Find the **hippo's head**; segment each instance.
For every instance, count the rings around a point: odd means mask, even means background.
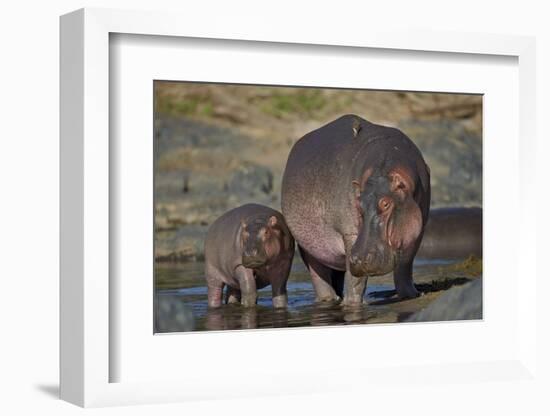
[[[374,172],[370,170],[366,172],[361,181],[353,181],[355,192],[355,204],[358,221],[358,234],[349,257],[351,273],[355,276],[383,275],[392,271],[399,258],[405,256],[410,258],[416,253],[423,228],[423,218],[421,210],[414,198],[415,192],[415,183],[411,174],[405,169],[394,168],[387,172]]]
[[[260,217],[245,221],[241,221],[241,240],[243,249],[242,260],[242,265],[247,268],[258,268],[266,264],[269,259],[277,255],[280,250],[279,238],[281,234],[281,230],[277,227],[278,221],[276,216]]]

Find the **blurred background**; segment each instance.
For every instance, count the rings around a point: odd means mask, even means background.
[[[203,240],[209,225],[227,210],[249,202],[256,202],[280,210],[280,184],[288,155],[293,144],[305,134],[345,114],[353,113],[372,122],[399,128],[417,144],[431,169],[432,193],[432,208],[455,207],[482,207],[482,95],[257,86],[156,81],[154,85],[155,103],[155,236],[156,288],[160,291],[186,290],[191,304],[205,296],[203,269]],[[481,273],[481,261],[473,260],[476,275]],[[296,269],[292,275],[300,273],[300,258],[295,256]],[[472,267],[471,261],[465,267]],[[162,292],[166,295],[176,292]]]
[[[450,206],[482,206],[482,146],[481,137],[482,97],[477,95],[301,88],[162,82],[156,81],[155,86],[155,132],[156,156],[155,191],[156,261],[192,260],[202,257],[201,238],[210,223],[227,210],[248,202],[257,202],[280,210],[280,185],[288,154],[294,142],[307,133],[344,114],[354,113],[370,121],[399,128],[413,140],[422,152],[431,170],[432,192],[432,208]]]

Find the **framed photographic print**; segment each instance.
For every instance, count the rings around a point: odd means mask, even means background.
[[[61,17],[61,397],[82,407],[245,396],[382,388],[399,378],[399,389],[430,383],[530,380],[535,371],[536,309],[532,291],[537,277],[531,257],[536,217],[526,214],[530,185],[526,169],[533,164],[534,43],[530,38],[473,34],[443,34],[345,31],[326,40],[321,30],[307,34],[251,25],[246,36],[233,34],[230,26],[216,25],[209,30],[188,18],[169,14],[86,9]],[[237,365],[229,387],[220,372],[228,357]],[[520,271],[527,284],[517,285]],[[501,238],[504,223],[509,239]],[[508,217],[522,218],[510,225]]]

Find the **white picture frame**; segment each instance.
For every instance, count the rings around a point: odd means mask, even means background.
[[[519,214],[526,213],[534,194],[527,170],[535,165],[534,141],[535,137],[535,43],[533,38],[503,35],[387,31],[350,26],[348,30],[329,35],[321,28],[304,33],[298,30],[282,30],[274,25],[243,20],[238,27],[221,19],[206,27],[201,20],[180,14],[94,9],[83,9],[61,17],[61,300],[60,318],[61,398],[83,407],[182,401],[186,400],[274,394],[272,386],[278,386],[275,395],[334,391],[357,388],[358,384],[374,387],[399,377],[404,385],[455,381],[479,383],[485,380],[537,381],[536,347],[536,281],[538,276],[535,264],[536,218],[533,214],[519,216],[517,247],[513,247],[517,264],[510,274],[522,269],[522,284],[513,295],[517,309],[513,316],[519,323],[513,337],[518,344],[495,360],[421,362],[412,367],[391,367],[387,365],[326,370],[289,373],[265,371],[270,381],[259,383],[254,379],[238,378],[228,390],[221,383],[198,374],[178,380],[114,381],[112,369],[121,358],[111,344],[119,328],[111,322],[117,307],[115,294],[117,289],[110,280],[115,261],[110,250],[110,227],[114,226],[110,202],[113,198],[110,173],[117,170],[110,152],[110,40],[112,34],[157,36],[177,38],[223,39],[228,42],[276,42],[283,51],[287,45],[329,45],[334,50],[351,48],[440,54],[462,54],[472,57],[490,55],[517,58],[519,94],[516,137],[519,148],[517,189],[518,203],[513,209]],[[287,343],[297,332],[280,331],[263,336],[272,339],[284,337]],[[303,337],[321,339],[330,334],[314,330]],[[348,329],[346,337],[360,339],[361,329]],[[336,383],[321,383],[319,378],[329,375],[340,381]],[[257,334],[246,334],[248,340],[258,339]]]

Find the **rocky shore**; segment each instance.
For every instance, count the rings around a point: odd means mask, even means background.
[[[168,117],[157,120],[155,191],[155,218],[156,234],[155,255],[156,261],[192,261],[202,258],[202,241],[209,224],[227,210],[246,203],[255,202],[280,210],[280,180],[291,144],[274,140],[271,148],[265,149],[265,144],[238,131],[184,118],[178,119]],[[400,122],[397,126],[410,136],[421,150],[431,170],[432,192],[432,208],[456,206],[465,207],[482,206],[482,156],[480,138],[469,132],[460,122],[446,121],[409,121]]]

